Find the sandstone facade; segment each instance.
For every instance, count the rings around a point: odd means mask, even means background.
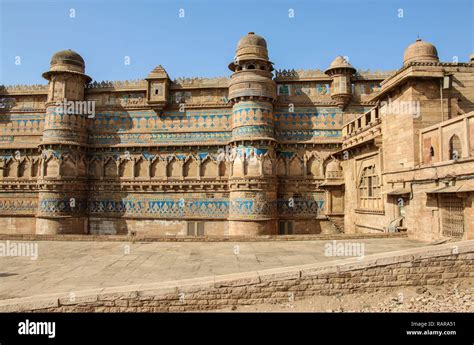
[[[464,239],[473,238],[472,179],[474,172],[474,63],[439,63],[435,47],[421,40],[406,49],[403,66],[398,72],[358,72],[344,57],[337,57],[325,71],[274,71],[265,39],[251,32],[239,41],[234,61],[230,65],[231,78],[171,80],[163,67],[157,66],[145,79],[125,82],[93,82],[85,73],[85,62],[79,54],[69,50],[56,53],[52,58],[50,70],[44,73],[49,85],[5,87],[0,88],[0,168],[0,232],[10,234],[74,234],[115,235],[136,233],[146,236],[246,236],[289,234],[317,234],[404,231],[423,241],[451,237]],[[406,104],[414,104],[419,116],[405,111]],[[396,111],[391,104],[404,103]]]

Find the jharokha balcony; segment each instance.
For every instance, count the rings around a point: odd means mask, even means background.
[[[381,135],[381,119],[379,114],[379,110],[376,106],[369,111],[365,113],[344,125],[342,132],[342,140],[343,138],[342,148],[345,149],[353,147],[365,142],[372,140]]]

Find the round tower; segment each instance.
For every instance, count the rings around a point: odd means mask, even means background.
[[[51,60],[51,66],[49,71],[43,73],[43,77],[49,81],[49,88],[43,137],[43,144],[63,144],[80,145],[85,143],[87,139],[86,130],[86,118],[92,114],[88,114],[88,107],[84,100],[84,92],[85,84],[89,82],[91,78],[84,74],[85,70],[85,64],[83,58],[77,53],[71,50],[64,50],[54,54]]]
[[[342,109],[344,109],[350,101],[352,97],[352,90],[351,79],[352,75],[356,72],[355,68],[342,56],[337,56],[333,61],[325,72],[328,75],[332,78],[331,93],[331,98],[336,101],[337,105]]]
[[[41,169],[38,180],[39,201],[36,232],[41,234],[76,233],[87,233],[87,221],[86,210],[87,200],[86,183],[87,179],[85,149],[87,141],[87,119],[95,116],[95,104],[85,101],[84,96],[85,85],[92,79],[85,74],[85,64],[83,58],[77,53],[71,50],[66,50],[55,53],[52,58],[50,70],[42,74],[49,83],[49,89],[46,107],[45,123],[42,141],[39,147],[41,154]]]
[[[232,116],[232,138],[230,144],[233,148],[232,167],[231,175],[229,179],[230,198],[229,235],[246,235],[251,236],[277,233],[277,225],[276,182],[274,164],[274,150],[276,142],[274,135],[273,103],[276,98],[276,84],[273,79],[272,64],[268,57],[267,45],[265,39],[250,32],[238,42],[235,59],[228,67],[233,71],[229,88],[229,100],[233,103]]]

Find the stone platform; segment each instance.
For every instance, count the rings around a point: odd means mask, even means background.
[[[67,293],[46,294],[20,298],[7,299],[0,301],[0,311],[6,312],[25,311],[55,312],[60,311],[107,312],[206,311],[252,304],[290,302],[310,296],[323,296],[364,292],[373,293],[405,288],[411,286],[431,286],[457,282],[472,282],[474,253],[474,240],[429,246],[409,248],[396,251],[372,254],[359,258],[353,258],[301,265],[187,279],[104,288],[74,291]]]
[[[38,245],[38,257],[36,261],[28,257],[0,257],[0,299],[7,299],[53,293],[66,293],[88,289],[116,287],[130,285],[162,282],[246,272],[326,262],[348,258],[343,256],[325,256],[325,246],[333,240],[316,240],[310,241],[242,242],[214,242],[200,243],[172,242],[168,243],[158,242],[137,243],[121,242],[95,242],[45,241],[30,242]],[[427,244],[406,238],[384,238],[380,239],[346,239],[342,243],[364,244],[365,255],[425,246]],[[0,240],[4,244],[7,240]]]

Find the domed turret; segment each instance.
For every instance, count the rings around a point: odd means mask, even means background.
[[[331,73],[332,70],[340,68],[345,68],[353,71],[351,72],[353,73],[356,71],[354,67],[342,56],[337,56],[332,62],[329,67],[325,72],[326,74]]]
[[[66,112],[64,104],[77,101],[81,102],[85,100],[85,84],[91,80],[90,76],[85,75],[85,66],[84,59],[77,53],[71,50],[64,50],[55,53],[51,59],[49,71],[43,73],[43,77],[48,80],[49,84],[48,98],[46,104],[46,112],[43,136],[43,144],[58,144],[62,143],[66,144],[83,145],[87,140],[87,127],[84,118],[90,115],[83,108],[79,107],[73,110]]]
[[[59,51],[54,54],[51,60],[51,66],[62,65],[60,64],[68,65],[72,65],[79,66],[83,68],[85,67],[85,63],[82,57],[77,53],[69,49],[67,50]]]
[[[325,72],[328,75],[332,78],[331,94],[331,98],[336,101],[337,105],[342,109],[344,109],[350,101],[352,97],[352,92],[351,79],[352,75],[357,71],[347,60],[347,59],[341,56],[337,56],[332,62],[329,67]]]
[[[88,136],[88,118],[95,117],[95,101],[85,99],[85,84],[92,79],[85,74],[85,66],[84,59],[77,53],[71,50],[64,50],[54,54],[51,59],[49,71],[43,73],[43,77],[48,80],[49,89],[47,98],[42,139],[38,147],[41,152],[41,173],[38,179],[39,198],[36,228],[38,233],[58,234],[65,233],[84,233],[88,223],[85,206],[87,202],[87,190],[86,147]],[[41,188],[48,180],[48,189]],[[44,207],[45,204],[55,205],[53,207]]]
[[[236,58],[239,60],[249,58],[253,59],[258,58],[268,60],[268,55],[267,46],[266,42],[264,38],[250,31],[246,36],[242,37],[238,43],[236,53]]]
[[[44,73],[43,72],[43,77],[49,80],[53,74],[66,72],[76,74],[83,75],[86,79],[87,83],[92,79],[83,73],[85,73],[85,63],[83,58],[77,53],[69,49],[69,50],[58,51],[52,56],[50,64],[50,70]]]
[[[414,43],[408,46],[405,50],[404,55],[404,59],[403,63],[406,65],[412,62],[439,62],[438,53],[436,47],[432,44],[428,42],[422,41],[421,39],[417,39]]]
[[[250,61],[254,60],[258,61],[269,62],[268,52],[267,48],[267,44],[264,38],[258,35],[253,32],[249,32],[248,34],[242,37],[239,41],[237,45],[236,54],[233,62],[228,66],[232,71],[236,70],[237,65],[245,61]],[[270,64],[270,69],[272,69],[271,66]]]
[[[276,98],[276,85],[272,78],[272,63],[268,59],[268,52],[266,42],[264,38],[253,33],[252,31],[240,39],[237,45],[236,56],[233,62],[229,64],[229,69],[234,72],[231,78],[231,82],[229,88],[229,99],[232,101],[237,98],[246,97],[267,98],[272,100]]]

